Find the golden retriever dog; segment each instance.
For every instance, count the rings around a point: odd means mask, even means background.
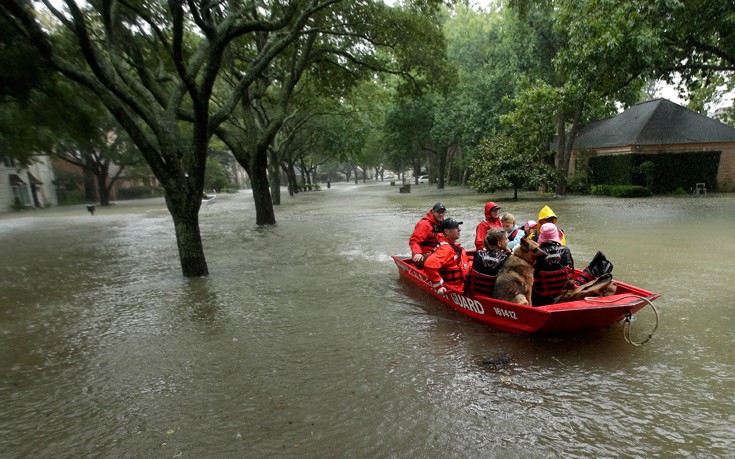
[[[515,249],[512,256],[508,258],[498,273],[492,296],[492,298],[525,305],[532,306],[532,292],[534,277],[534,268],[537,259],[541,258],[546,256],[545,252],[539,248],[538,244],[532,240],[523,237],[520,244]]]

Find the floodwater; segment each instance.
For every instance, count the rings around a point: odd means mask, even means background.
[[[277,211],[278,226],[256,228],[251,194],[222,195],[201,210],[201,226],[210,273],[208,278],[184,279],[180,273],[172,222],[161,200],[119,204],[89,216],[83,206],[0,216],[0,456],[4,458],[231,457],[562,458],[575,457],[730,457],[735,449],[735,267],[735,247],[728,233],[735,223],[735,195],[625,199],[574,197],[554,200],[525,194],[516,204],[504,194],[488,196],[455,189],[439,191],[426,185],[414,186],[410,195],[384,184],[335,184],[329,189],[287,197]],[[655,304],[661,316],[655,336],[641,348],[625,343],[622,324],[591,333],[556,336],[521,336],[496,332],[447,308],[400,278],[389,254],[408,254],[407,240],[415,223],[435,201],[443,201],[451,217],[464,221],[461,241],[470,248],[485,199],[495,200],[522,220],[533,218],[547,202],[557,214],[579,267],[601,249],[614,264],[614,277],[662,294]],[[632,324],[633,339],[645,337],[656,323],[651,307],[641,310]]]

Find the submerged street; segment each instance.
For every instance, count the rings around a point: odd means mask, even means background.
[[[510,193],[483,195],[460,189],[437,190],[429,185],[413,185],[409,195],[386,183],[332,184],[331,188],[284,198],[276,210],[277,226],[257,228],[251,193],[221,194],[199,214],[210,277],[197,279],[182,278],[171,218],[162,199],[121,203],[89,215],[83,206],[0,216],[0,449],[6,457],[726,457],[735,447],[733,425],[735,378],[733,284],[735,248],[721,233],[735,224],[735,194],[625,199],[591,197],[543,198],[529,193],[513,203]],[[579,268],[601,249],[614,264],[613,277],[661,294],[659,327],[653,339],[639,349],[624,342],[622,323],[594,333],[553,336],[523,336],[496,332],[449,309],[400,278],[389,255],[408,254],[408,240],[414,225],[437,200],[447,206],[447,216],[463,221],[461,243],[469,249],[486,200],[495,201],[521,221],[533,218],[546,203],[555,210]],[[653,312],[645,308],[631,325],[634,338],[642,339],[654,324]]]

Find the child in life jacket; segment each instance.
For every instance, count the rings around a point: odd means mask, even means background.
[[[504,213],[501,218],[501,222],[505,231],[507,235],[508,243],[508,249],[513,250],[516,246],[520,244],[520,240],[525,234],[522,228],[517,225],[515,217],[510,213]]]

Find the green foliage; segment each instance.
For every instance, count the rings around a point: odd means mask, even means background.
[[[299,191],[303,192],[310,191],[320,191],[321,188],[319,184],[299,184],[298,187]]]
[[[568,190],[573,193],[582,194],[588,194],[590,191],[590,178],[588,172],[581,172],[577,171],[574,175],[569,181],[568,186]]]
[[[70,205],[75,205],[82,204],[88,202],[84,194],[84,190],[76,189],[69,190],[64,188],[57,188],[57,200],[59,206]]]
[[[118,190],[118,199],[122,200],[135,199],[140,199],[154,197],[163,195],[159,189],[153,189],[152,187],[141,185],[136,185],[131,187]]]
[[[649,160],[647,160],[640,164],[638,169],[640,173],[643,177],[643,181],[645,185],[649,190],[653,190],[654,186],[655,172],[655,163]]]
[[[633,172],[636,168],[633,155],[616,155],[591,158],[589,162],[589,168],[591,172],[591,183],[598,185],[628,185],[633,184]]]
[[[654,193],[669,193],[679,187],[686,189],[692,188],[696,183],[706,183],[709,188],[714,191],[716,184],[717,171],[721,152],[713,152],[671,153],[622,155],[608,156],[591,158],[589,164],[592,175],[592,183],[599,185],[634,185],[646,186]],[[649,180],[652,186],[646,185]]]
[[[506,135],[498,135],[483,142],[471,164],[473,172],[468,183],[480,193],[490,193],[499,189],[510,188],[516,190],[526,188],[534,188],[554,180],[554,172],[552,168],[540,161],[536,152],[524,151],[514,137]]]
[[[671,193],[673,194],[671,195],[678,196],[684,196],[689,194],[681,187],[679,187]]]
[[[592,195],[608,196],[624,198],[637,197],[646,197],[652,195],[648,188],[642,186],[630,185],[591,185],[590,190]]]
[[[207,160],[205,175],[204,186],[205,191],[208,190],[221,190],[227,187],[230,183],[227,171],[219,158],[213,157],[210,156]]]

